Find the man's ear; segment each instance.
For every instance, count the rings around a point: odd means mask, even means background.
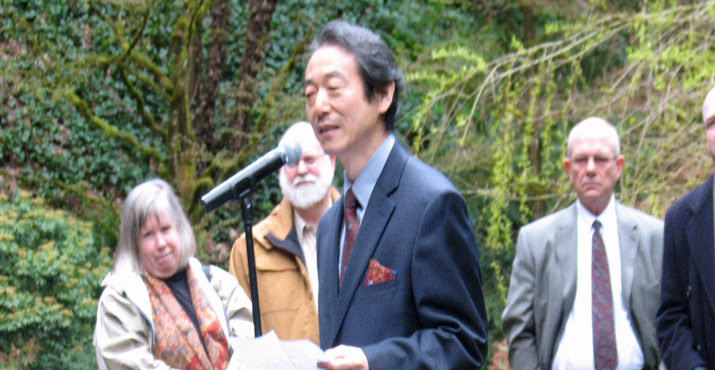
[[[625,159],[624,155],[620,154],[622,155],[618,155],[616,159],[616,165],[618,172],[619,177],[624,165],[625,161]]]
[[[375,91],[375,95],[378,103],[378,109],[380,114],[385,114],[390,107],[391,106],[395,89],[395,81],[390,81],[390,83],[383,88]]]

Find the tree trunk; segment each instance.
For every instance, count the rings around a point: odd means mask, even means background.
[[[226,27],[231,15],[231,10],[227,0],[214,0],[211,9],[211,34],[207,48],[207,56],[203,78],[199,81],[196,99],[196,109],[194,123],[194,128],[197,140],[203,143],[212,153],[216,147],[216,141],[213,135],[212,124],[216,106],[216,99],[222,70],[225,62],[227,50],[226,43]]]
[[[197,159],[191,111],[189,100],[189,93],[192,82],[191,73],[194,69],[195,60],[190,54],[192,39],[190,20],[194,18],[190,7],[176,23],[172,32],[172,39],[171,52],[174,68],[172,75],[174,89],[170,101],[170,109],[167,134],[167,160],[172,178],[168,180],[173,183],[178,194],[182,200],[190,200],[193,194]]]
[[[526,1],[522,1],[521,7],[523,14],[524,18],[523,23],[523,43],[526,48],[533,46],[535,38],[535,27],[534,18],[535,6],[533,1],[528,0]]]
[[[229,150],[238,151],[246,141],[246,137],[252,126],[251,111],[256,94],[258,85],[257,75],[265,57],[269,39],[270,25],[277,0],[251,0],[246,33],[246,45],[240,60],[240,69],[239,82],[236,94],[236,107],[234,113],[232,127],[234,131],[234,137],[225,143]]]

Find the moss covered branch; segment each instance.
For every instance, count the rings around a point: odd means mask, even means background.
[[[68,91],[67,96],[80,113],[93,125],[104,133],[108,137],[115,138],[126,144],[130,149],[139,151],[143,157],[159,162],[162,158],[159,152],[154,148],[142,145],[135,136],[128,132],[120,130],[103,119],[93,114],[86,100],[85,100],[72,91]]]

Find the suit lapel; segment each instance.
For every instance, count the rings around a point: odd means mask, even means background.
[[[319,233],[327,238],[325,242],[321,244],[325,247],[318,250],[319,266],[319,279],[321,283],[319,286],[319,299],[320,315],[325,316],[325,320],[321,320],[321,324],[326,323],[330,324],[334,323],[333,307],[337,305],[339,292],[338,289],[338,265],[340,242],[340,234],[343,215],[342,211],[343,207],[343,200],[341,197],[329,210],[323,217],[324,221],[320,223]],[[327,343],[332,343],[335,337],[336,331],[328,327],[321,327],[321,331],[325,330],[328,334],[330,339]]]
[[[715,257],[713,235],[713,176],[711,175],[702,188],[700,194],[690,205],[694,216],[688,222],[686,228],[686,235],[690,249],[690,253],[697,271],[697,272],[707,288],[713,286],[707,282],[715,282]],[[705,289],[712,310],[715,311],[715,304],[714,289]]]
[[[556,289],[558,289],[557,296],[563,297],[561,315],[559,327],[561,331],[555,339],[559,341],[565,325],[564,325],[573,306],[576,291],[577,271],[577,250],[578,246],[577,237],[577,216],[576,203],[573,203],[559,221],[554,236],[554,243],[556,250],[556,254],[557,264],[562,274],[562,286],[559,282],[555,282]]]
[[[390,195],[397,189],[402,172],[408,158],[408,154],[396,141],[374,188],[367,206],[346,268],[348,272],[344,275],[341,289],[338,294],[335,322],[334,340],[342,325],[353,298],[361,283],[369,262],[375,251],[396,205],[394,201],[390,199]]]
[[[640,243],[638,230],[638,226],[634,219],[630,218],[618,201],[616,204],[616,211],[618,226],[618,232],[620,255],[620,263],[622,292],[621,293],[623,301],[627,305],[627,309],[631,310],[631,295],[634,277],[635,263]]]

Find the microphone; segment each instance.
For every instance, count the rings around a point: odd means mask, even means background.
[[[254,186],[262,179],[286,163],[296,163],[300,158],[302,150],[299,143],[293,143],[275,148],[265,154],[217,186],[212,189],[201,197],[201,203],[206,211],[211,211],[231,199],[237,198],[243,191]]]

